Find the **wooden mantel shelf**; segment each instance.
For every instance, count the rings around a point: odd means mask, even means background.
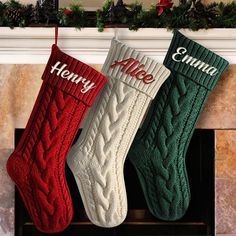
[[[155,59],[160,62],[162,62],[169,46],[173,34],[165,29],[156,29],[150,28],[140,29],[136,32],[122,28],[114,29],[110,28],[101,33],[95,28],[85,28],[80,31],[73,28],[59,28],[59,45],[62,50],[79,59],[87,63],[94,64],[103,64],[110,46],[111,39],[116,36],[121,41]],[[0,64],[44,64],[47,62],[50,51],[50,47],[54,42],[54,28],[17,28],[13,29],[2,27],[0,29]],[[210,29],[208,30],[202,30],[195,32],[187,30],[181,30],[185,35],[217,53],[225,58],[232,64],[236,64],[236,29]]]

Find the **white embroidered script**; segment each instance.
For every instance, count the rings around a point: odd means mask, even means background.
[[[183,47],[178,47],[176,51],[176,53],[172,54],[172,59],[177,62],[182,62],[198,69],[205,73],[210,75],[213,76],[217,74],[218,73],[218,69],[202,61],[187,54],[187,49]]]
[[[77,84],[81,82],[83,84],[83,88],[81,90],[82,93],[85,93],[92,89],[96,87],[94,82],[92,82],[81,76],[72,72],[72,73],[68,70],[65,69],[67,65],[68,64],[62,64],[60,67],[61,62],[59,61],[57,62],[56,62],[54,66],[52,66],[50,73],[52,73],[55,71],[57,71],[57,76],[59,76],[64,79],[69,80],[74,83]]]

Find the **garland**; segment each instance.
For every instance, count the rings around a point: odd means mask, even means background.
[[[172,29],[187,28],[195,31],[199,29],[218,28],[236,28],[236,3],[234,2],[226,4],[222,3],[212,3],[205,5],[198,1],[196,2],[182,1],[180,5],[172,7],[171,1],[165,0],[161,0],[160,3],[147,10],[143,8],[142,4],[137,3],[125,6],[128,11],[128,14],[126,13],[116,14],[118,12],[119,6],[114,6],[113,1],[107,0],[104,5],[102,10],[97,10],[97,26],[100,32],[108,25],[115,24],[125,24],[131,30],[137,30],[140,28],[165,28]]]
[[[180,6],[173,6],[172,0],[160,0],[156,6],[151,6],[150,9],[146,9],[139,3],[135,3],[127,5],[123,4],[123,0],[119,0],[115,6],[113,0],[105,0],[105,1],[101,9],[96,12],[86,12],[81,5],[74,4],[67,8],[54,9],[51,0],[45,0],[41,6],[38,1],[34,7],[32,4],[25,5],[15,0],[10,0],[5,3],[0,1],[0,26],[7,26],[12,28],[17,27],[57,25],[67,27],[74,27],[79,29],[85,27],[97,27],[99,31],[103,31],[105,27],[127,27],[131,30],[137,30],[140,28],[166,28],[170,29],[179,28],[187,28],[193,30],[213,28],[236,28],[236,3],[234,2],[225,4],[221,2],[219,3],[201,4],[201,0],[192,0],[188,1],[184,0],[180,0]]]

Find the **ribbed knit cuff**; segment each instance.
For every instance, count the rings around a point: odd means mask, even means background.
[[[84,102],[86,105],[91,106],[100,90],[104,86],[107,81],[105,76],[88,65],[68,55],[63,52],[55,45],[53,45],[50,57],[42,77],[43,80],[71,95]]]
[[[164,61],[164,65],[173,71],[180,73],[199,84],[205,87],[210,90],[212,90],[220,77],[227,67],[229,63],[224,59],[206,48],[182,35],[179,31],[175,30],[173,38],[170,46]]]
[[[163,82],[169,77],[170,71],[166,67],[150,58],[120,42],[114,39],[113,38],[109,52],[101,72],[106,76],[115,78],[122,81],[128,85],[135,88],[149,96],[153,99]]]

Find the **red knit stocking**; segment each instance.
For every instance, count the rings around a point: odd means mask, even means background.
[[[88,107],[91,106],[97,95],[100,90],[106,82],[106,78],[101,74],[89,66],[63,53],[56,45],[52,45],[52,52],[42,78],[43,82],[38,96],[26,128],[20,141],[7,163],[7,170],[10,176],[16,184],[19,190],[26,207],[36,227],[41,231],[51,233],[61,231],[67,227],[72,218],[73,212],[71,199],[65,176],[65,162],[68,151],[78,130],[80,124]]]

